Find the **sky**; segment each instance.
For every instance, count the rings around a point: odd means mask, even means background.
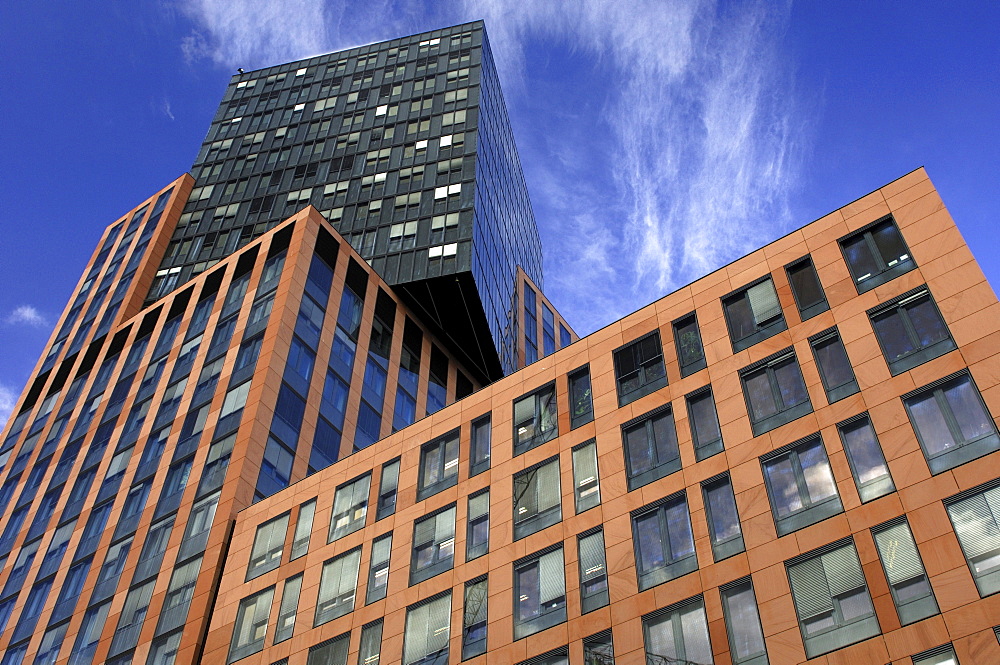
[[[0,426],[13,408],[105,227],[191,167],[230,74],[481,18],[485,19],[544,248],[545,292],[579,333],[588,334],[727,263],[923,165],[993,285],[1000,283],[1000,231],[993,205],[1000,187],[1000,64],[1000,4],[985,2],[713,2],[709,0],[399,0],[165,0],[122,3],[0,2],[0,337]]]

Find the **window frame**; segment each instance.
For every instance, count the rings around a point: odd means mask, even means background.
[[[492,413],[488,413],[470,422],[470,459],[469,474],[470,478],[488,470],[491,462],[492,434]],[[478,436],[481,432],[485,432],[485,441],[479,439]],[[482,453],[486,453],[478,460],[476,456]],[[485,446],[485,451],[480,450],[480,446]]]
[[[513,490],[512,497],[513,523],[513,539],[516,541],[543,530],[562,521],[561,469],[558,455],[556,455],[530,466],[512,475]],[[540,504],[544,493],[549,486],[550,479],[540,478],[542,471],[552,465],[556,468],[554,472],[556,489],[554,503],[543,508]],[[527,507],[518,504],[529,492],[533,492],[536,511],[532,514],[519,519],[519,509]],[[523,482],[524,488],[519,495],[518,484]],[[545,471],[545,475],[551,476],[552,470]]]
[[[696,461],[701,461],[724,451],[724,441],[722,435],[721,424],[718,417],[718,410],[711,385],[710,384],[685,395],[685,407],[694,449]],[[692,401],[707,399],[712,408],[712,413],[718,433],[718,437],[702,442],[697,423],[692,410]]]
[[[885,575],[897,614],[901,625],[905,626],[938,614],[939,610],[930,580],[905,515],[871,528],[871,532],[880,564]],[[910,541],[902,547],[909,551],[902,554],[909,554],[909,562],[902,560],[902,565],[910,564],[911,568],[919,567],[920,573],[894,581],[897,577],[893,565],[888,565],[880,543],[879,536],[898,529],[902,533],[901,526]],[[900,598],[898,587],[910,584],[921,584],[926,586],[926,593],[908,598]],[[898,546],[892,550],[893,564],[902,548]]]
[[[723,313],[734,354],[744,350],[783,331],[787,330],[787,324],[771,273],[767,274],[727,294],[721,298]],[[778,307],[778,312],[758,322],[751,306],[749,294],[750,290],[761,285],[770,281]],[[747,309],[754,320],[754,331],[737,338],[734,324],[734,316],[730,309],[739,301],[745,301]]]
[[[453,569],[455,561],[455,549],[457,522],[457,503],[451,503],[414,520],[413,527],[413,536],[411,540],[411,552],[409,582],[410,587],[442,573]],[[444,534],[438,534],[437,529],[438,518],[451,512],[450,535],[446,530]],[[418,567],[419,552],[421,548],[431,547],[431,557],[430,562]],[[423,524],[432,521],[431,532],[431,539],[418,540],[418,532]],[[450,540],[450,555],[441,554],[449,547]],[[445,520],[446,527],[450,524]]]
[[[634,490],[679,471],[682,464],[672,407],[669,403],[621,425],[623,447],[625,459],[628,491]],[[647,449],[653,462],[649,470],[633,473],[628,434],[641,428],[645,429]],[[668,418],[673,435],[673,448],[676,456],[661,458],[660,443],[656,439],[653,421],[663,417]],[[669,447],[671,442],[665,441],[662,445]]]
[[[709,653],[704,654],[712,661],[712,650],[709,626],[703,595],[699,595],[685,599],[642,616],[642,633],[644,649],[647,655],[647,660],[659,658],[663,658],[667,662],[695,662],[686,660],[688,653],[688,646],[685,642],[682,626],[681,612],[688,611],[700,611],[705,640]],[[677,658],[664,654],[656,654],[649,649],[654,641],[650,637],[650,624],[665,617],[669,617],[669,624],[672,629],[674,653]],[[678,653],[678,646],[681,646],[682,653]]]
[[[466,562],[487,554],[489,550],[490,499],[490,491],[488,487],[468,495],[468,501],[466,547]],[[486,510],[473,514],[473,501],[485,495]],[[476,542],[475,534],[478,527],[482,526],[485,521],[486,540],[482,543]]]
[[[944,500],[944,505],[954,532],[980,596],[986,597],[1000,592],[1000,564],[981,573],[977,572],[977,562],[1000,559],[1000,535],[993,535],[994,543],[983,543],[983,531],[990,532],[990,526],[1000,532],[1000,510],[994,507],[995,503],[1000,509],[1000,479],[996,479],[965,491]],[[969,502],[978,497],[982,499],[968,510],[964,520],[959,520],[953,511],[953,507]],[[974,550],[967,546],[964,534],[972,529],[973,524],[978,528],[978,532],[972,535],[976,538]],[[988,550],[984,550],[984,545],[996,545]],[[992,526],[987,519],[987,512],[993,521]],[[982,504],[986,503],[985,510]]]
[[[319,582],[313,623],[313,627],[317,627],[353,612],[357,604],[357,586],[360,569],[361,546],[359,546],[324,561]],[[354,573],[354,583],[349,592],[342,592],[323,601],[324,578],[327,574],[327,569],[340,560],[340,576],[337,582],[335,591],[342,591],[340,583],[344,581],[344,568],[349,562]],[[328,594],[335,590],[331,589]]]
[[[390,569],[393,532],[390,531],[373,539],[369,559],[369,571],[367,579],[365,604],[367,605],[385,598],[387,594],[388,580]],[[388,551],[384,559],[376,559],[376,547],[388,540]],[[385,584],[376,584],[376,580],[384,574]]]
[[[404,625],[402,655],[402,665],[447,665],[449,661],[451,630],[451,615],[453,608],[451,600],[452,591],[450,589],[420,601],[406,608],[406,616]],[[418,659],[408,661],[407,656],[412,654],[407,654],[407,637],[414,638],[410,633],[411,619],[415,617],[417,611],[434,604],[446,600],[449,608],[446,612],[439,612],[447,622],[447,630],[443,640],[443,647],[435,651],[427,652]],[[424,643],[438,631],[433,631],[431,625],[425,625]]]
[[[827,397],[827,401],[831,404],[861,391],[858,382],[838,328],[835,326],[807,338],[809,345]],[[819,347],[828,344],[839,344],[844,354],[851,379],[835,386],[830,386],[830,380],[827,375],[827,369],[820,360]]]
[[[839,489],[821,434],[816,433],[775,450],[759,458],[767,494],[777,535],[781,537],[844,512]],[[802,450],[814,444],[818,444],[830,474],[835,492],[833,495],[814,502],[809,495],[808,481],[799,458]],[[773,486],[767,465],[785,459],[789,461],[801,506],[780,517],[775,497],[785,495]]]
[[[550,382],[514,400],[512,408],[513,436],[513,455],[517,456],[537,447],[559,436],[558,419],[558,406],[554,382]],[[530,421],[524,417],[519,421],[517,417],[518,404],[526,400],[533,400],[532,415]],[[528,438],[522,438],[519,434],[519,426],[526,427],[529,423],[533,434]],[[550,428],[543,429],[548,411],[551,411]],[[552,409],[547,409],[543,401],[547,394]]]
[[[966,368],[901,396],[904,407],[932,475],[937,475],[1000,449],[1000,439],[994,418],[986,405],[971,373]],[[944,395],[944,389],[967,377],[978,404],[987,416],[987,424],[992,427],[992,432],[986,433],[969,440],[958,440],[959,435],[965,438],[954,412]],[[951,444],[945,444],[940,452],[929,455],[925,436],[917,426],[909,402],[928,393],[932,394],[939,411],[947,426],[952,438]]]
[[[466,582],[464,586],[463,603],[462,656],[462,661],[487,653],[488,621],[488,579],[485,575]],[[481,611],[478,605],[471,616],[469,616],[470,598],[470,590],[474,589],[480,585],[484,587],[481,602],[486,607]],[[477,635],[481,629],[482,637]]]
[[[863,503],[882,497],[896,490],[887,461],[885,459],[878,436],[871,421],[869,414],[865,412],[837,424],[837,430],[855,482],[860,498]],[[872,439],[887,472],[883,476],[863,482],[860,478],[856,453],[848,444],[848,439],[845,435],[845,430],[852,429],[856,430],[864,427],[866,422],[871,431]]]
[[[397,457],[381,465],[378,500],[376,508],[376,521],[389,517],[395,513],[398,496],[398,477],[401,458]],[[393,471],[393,465],[396,469]],[[391,477],[392,482],[389,482]]]
[[[247,569],[245,581],[249,581],[279,567],[283,555],[290,517],[290,510],[265,522],[256,528]],[[263,529],[267,529],[267,549],[257,555],[257,559],[262,559],[255,568],[255,558],[253,553],[256,549]],[[279,522],[283,522],[283,527],[280,528],[280,538],[275,544],[276,534],[275,530]]]
[[[568,396],[570,403],[569,413],[570,417],[570,431],[594,420],[594,411],[592,387],[589,363],[572,371],[567,374]],[[586,386],[581,390],[582,382],[585,378]],[[582,403],[584,409],[580,409]]]
[[[233,637],[231,641],[227,661],[231,663],[263,650],[266,637],[269,630],[269,618],[276,586],[273,585],[240,601],[233,629]],[[248,612],[251,616],[249,627],[250,635],[259,632],[261,620],[263,620],[263,634],[239,646],[236,638],[241,631],[241,617],[246,618]],[[266,609],[261,616],[259,603],[265,598]]]
[[[700,483],[705,514],[714,561],[718,562],[745,551],[745,545],[742,533],[742,525],[729,471],[704,480]],[[713,517],[713,511],[709,496],[710,491],[723,485],[729,486],[729,494],[732,498],[737,531],[734,535],[719,539],[716,534],[716,521]]]
[[[751,577],[747,576],[720,586],[719,590],[730,651],[730,655],[733,665],[768,665],[766,642],[763,632],[757,600]],[[737,637],[733,624],[738,621],[730,607],[729,598],[737,593],[749,591],[752,602],[753,612],[756,618],[756,626],[762,649],[761,651],[741,657],[737,652]]]
[[[606,544],[604,539],[602,527],[597,527],[578,534],[577,539],[578,560],[581,606],[581,613],[585,614],[608,605],[610,601]],[[599,540],[600,561],[595,560],[584,561],[589,558],[584,549],[584,539]],[[603,588],[588,590],[588,583],[596,583],[599,588],[603,581]],[[587,563],[594,564],[585,568]]]
[[[648,505],[631,512],[630,517],[638,587],[641,592],[699,570],[689,505],[685,491],[681,490]],[[639,535],[638,526],[639,521],[651,515],[655,515],[663,564],[644,570],[642,550],[642,540]],[[679,556],[672,556],[669,523],[667,510],[683,504],[686,517],[687,534],[690,538],[689,542],[690,552]]]
[[[549,547],[513,562],[513,639],[517,641],[567,621],[567,604],[563,544],[559,544]],[[543,567],[548,568],[546,572],[555,575],[558,570],[558,578],[562,580],[561,595],[550,596],[546,601],[542,600],[542,580],[549,578],[541,573]],[[538,608],[537,613],[531,618],[521,619],[518,604],[531,597],[522,591],[536,592]],[[522,588],[524,584],[521,575],[533,567],[537,568],[536,576],[537,588],[533,586],[529,589]],[[551,607],[543,609],[545,604],[551,604]],[[557,589],[549,589],[550,593]]]
[[[372,474],[370,471],[344,482],[335,488],[327,542],[330,543],[364,528],[367,522],[371,492],[371,478]],[[336,511],[338,495],[344,492],[350,491],[352,500],[357,492],[357,484],[367,481],[367,490],[363,493],[364,503],[353,502],[348,505],[347,510]],[[338,517],[347,516],[346,524],[338,527]]]
[[[435,438],[421,446],[416,497],[416,501],[421,501],[457,484],[459,473],[459,462],[461,455],[461,446],[460,429],[457,428],[447,433]],[[428,460],[433,453],[440,451],[440,458],[436,464],[436,470],[439,475],[439,479],[425,484],[428,467]],[[453,446],[454,459],[449,459],[448,451]]]
[[[707,367],[707,361],[696,310],[673,321],[671,325],[680,373],[682,379]],[[693,331],[701,357],[685,360],[686,354],[682,339],[681,328],[693,324]]]
[[[788,347],[740,370],[739,375],[752,430],[755,437],[789,423],[814,411],[808,389],[793,347]],[[802,402],[782,409],[781,389],[775,373],[789,359],[795,365],[806,399]],[[755,414],[747,387],[748,379],[762,372],[766,372],[771,390],[773,402],[777,410],[774,414],[757,418]]]
[[[601,505],[600,478],[599,463],[597,454],[596,439],[591,439],[572,447],[571,452],[574,504],[576,515]],[[587,458],[587,464],[593,464],[593,475],[582,478],[578,476],[590,470],[588,469],[578,472],[584,465],[578,463],[578,458],[583,461],[583,455],[592,455],[592,459]]]
[[[859,295],[890,281],[903,274],[917,268],[916,263],[894,217],[890,214],[874,221],[852,232],[841,237],[837,241],[855,287]],[[862,236],[869,253],[880,269],[879,273],[869,274],[858,277],[855,269],[848,257],[845,243]],[[880,252],[874,240],[874,231],[879,227],[887,224],[893,226],[906,253],[897,259],[887,262]]]
[[[892,376],[895,376],[957,349],[958,347],[944,318],[928,287],[924,285],[905,293],[868,310],[867,313],[880,349]],[[919,334],[913,324],[908,306],[914,306],[924,299],[928,302],[932,311],[936,314],[941,325],[947,333],[947,337],[923,346],[919,346]],[[875,324],[877,319],[890,317],[896,315],[896,323],[902,327],[914,349],[890,361],[885,343]]]
[[[618,400],[618,406],[622,407],[667,386],[668,380],[666,369],[665,356],[659,329],[655,329],[613,350],[613,362]],[[650,339],[655,339],[654,347],[659,353],[648,358],[642,357],[643,342]],[[630,355],[636,369],[624,374],[621,366],[626,354]],[[638,379],[638,386],[623,392],[623,386],[633,375]]]
[[[811,255],[807,255],[788,264],[784,268],[789,284],[801,321],[806,321],[830,309],[829,303],[826,297],[825,292]],[[810,268],[819,290],[820,297],[818,301],[808,304],[803,304],[793,281],[793,271]]]

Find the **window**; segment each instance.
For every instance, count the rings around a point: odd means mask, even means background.
[[[936,474],[982,456],[1000,448],[1000,439],[993,421],[970,375],[966,371],[940,380],[904,396],[903,401],[932,474]]]
[[[383,465],[381,473],[379,489],[379,495],[376,516],[376,520],[380,520],[395,513],[398,483],[398,477],[400,461],[397,459]]]
[[[724,449],[720,426],[713,394],[710,385],[686,396],[687,413],[695,450],[696,460],[700,461],[720,452]]]
[[[286,580],[284,584],[273,643],[278,643],[291,638],[294,633],[294,626],[297,613],[298,602],[302,584],[303,575],[301,573]]]
[[[993,481],[987,484],[960,494],[946,501],[945,505],[957,536],[981,596],[986,596],[1000,591],[1000,481]]]
[[[890,217],[879,221],[839,240],[843,254],[859,294],[870,290],[916,267],[907,247],[893,219]]]
[[[868,311],[873,328],[891,373],[896,375],[949,352],[957,348],[943,319],[927,288],[921,287]]]
[[[720,592],[730,647],[730,656],[734,665],[767,665],[768,661],[759,614],[751,579],[748,577],[720,587]]]
[[[306,665],[347,665],[347,658],[350,639],[350,632],[324,641],[309,648]],[[287,659],[283,659],[272,665],[287,665]]]
[[[583,642],[584,665],[614,665],[614,651],[613,647],[612,634],[610,629],[594,635],[585,638]]]
[[[768,276],[723,298],[722,302],[734,353],[742,350],[787,329],[787,326],[772,279]]]
[[[829,402],[832,403],[858,392],[859,388],[849,359],[837,329],[833,328],[808,338],[819,370],[820,376]]]
[[[407,611],[404,633],[403,658],[403,665],[447,665],[449,653],[451,602],[450,592],[431,598],[409,607]]]
[[[939,610],[917,547],[905,517],[901,517],[876,527],[872,531],[879,556],[889,584],[891,594],[898,613],[901,625],[906,625],[937,614]]]
[[[278,567],[280,563],[290,514],[286,513],[263,524],[257,528],[250,556],[250,561],[247,572],[247,581],[255,578]]]
[[[802,321],[807,320],[829,309],[828,303],[811,258],[807,256],[785,267],[794,298]]]
[[[632,513],[633,540],[636,558],[639,590],[644,590],[694,571],[698,568],[688,507],[685,494],[680,492]]]
[[[379,665],[383,627],[383,620],[380,619],[364,625],[361,632],[360,645],[358,659],[358,665]]]
[[[827,518],[843,511],[836,484],[822,441],[818,434],[777,450],[761,458],[765,482],[772,508],[778,537],[784,535]]]
[[[739,515],[730,478],[726,473],[719,477],[708,479],[702,483],[703,498],[714,560],[719,561],[740,552],[744,551],[744,546]]]
[[[570,427],[574,429],[593,420],[593,404],[589,365],[569,373],[569,393],[571,406],[570,419]]]
[[[580,586],[582,612],[586,613],[609,604],[609,595],[607,569],[603,531],[599,529],[587,533],[581,534],[578,539]]]
[[[464,594],[462,645],[462,660],[486,653],[486,647],[488,611],[488,582],[486,576],[466,583]]]
[[[696,313],[692,313],[673,322],[672,327],[679,365],[682,378],[701,370],[707,366],[705,354],[697,319]]]
[[[459,445],[459,430],[454,430],[448,434],[425,445],[421,448],[420,471],[417,492],[417,501],[422,500],[457,483],[458,475]]]
[[[574,494],[575,507],[577,514],[600,504],[601,499],[600,494],[599,477],[596,444],[595,439],[575,447],[572,452]]]
[[[619,406],[624,406],[667,385],[667,380],[659,331],[654,331],[614,351],[614,362]]]
[[[355,603],[355,596],[360,562],[361,548],[359,547],[325,562],[322,570],[315,616],[314,621],[314,627],[330,621],[353,611]]]
[[[707,663],[714,663],[703,599],[699,596],[656,611],[643,617],[643,633],[647,662],[664,661],[668,663],[678,662]]]
[[[487,470],[490,468],[491,448],[491,418],[489,414],[471,423],[470,477]]]
[[[837,425],[862,502],[874,499],[894,491],[895,488],[876,435],[867,414],[862,414]]]
[[[386,597],[392,541],[392,531],[373,541],[366,595],[366,605]]]
[[[548,551],[543,551],[514,563],[514,639],[518,640],[545,629],[566,621],[565,572],[562,548],[561,547]]]
[[[514,540],[520,539],[557,523],[562,520],[561,503],[560,474],[558,456],[513,475]]]
[[[468,504],[467,537],[467,545],[466,560],[469,561],[487,553],[489,545],[489,501],[490,497],[488,488],[469,497]]]
[[[550,385],[516,400],[513,406],[514,454],[519,455],[558,436],[557,410],[554,385]]]
[[[679,470],[681,465],[673,416],[669,406],[665,406],[623,425],[623,434],[629,490],[633,490]]]
[[[422,518],[414,522],[414,530],[410,572],[410,586],[453,568],[454,552],[456,508],[452,505]]]
[[[791,349],[787,349],[754,364],[743,370],[741,376],[745,398],[747,403],[754,436],[758,436],[798,418],[812,412],[812,408],[807,391],[796,357]]]
[[[853,541],[848,538],[785,562],[807,657],[812,658],[879,634],[880,630]]]
[[[364,526],[367,514],[368,500],[370,488],[371,474],[367,473],[363,476],[347,482],[336,489],[328,542],[331,542],[360,529]]]
[[[960,665],[952,644],[946,644],[914,655],[911,657],[913,665]]]
[[[275,588],[271,587],[241,601],[238,609],[229,656],[230,663],[263,650],[264,642],[268,626],[268,621]]]
[[[301,505],[299,509],[290,556],[290,560],[296,559],[304,555],[308,552],[313,525],[316,504],[316,500],[314,499]]]

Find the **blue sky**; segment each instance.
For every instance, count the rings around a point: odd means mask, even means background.
[[[993,207],[1000,185],[1000,52],[995,33],[1000,17],[997,3],[750,2],[581,0],[577,2],[491,0],[338,2],[334,0],[172,0],[131,3],[9,2],[0,6],[0,141],[0,276],[0,424],[12,408],[105,226],[189,168],[231,73],[480,18],[487,22],[545,250],[545,291],[580,333],[589,333],[800,225],[804,224],[920,166],[925,166],[993,285],[1000,282],[1000,230]]]

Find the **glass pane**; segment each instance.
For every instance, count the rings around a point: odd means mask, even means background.
[[[684,647],[684,654],[686,662],[707,664],[713,662],[712,650],[708,632],[708,628],[706,616],[700,600],[697,604],[682,611],[680,618]]]
[[[872,255],[870,251],[864,234],[860,234],[849,239],[843,243],[845,257],[854,275],[856,281],[860,282],[874,274],[881,272],[881,268]]]
[[[907,252],[900,234],[895,225],[888,222],[872,230],[872,236],[879,251],[887,266],[891,267],[897,263],[908,258]]]
[[[949,337],[949,332],[939,313],[928,296],[916,302],[907,306],[907,312],[916,333],[921,346],[928,346]]]
[[[717,417],[714,401],[711,393],[705,393],[689,401],[689,416],[692,420],[696,436],[695,445],[702,446],[721,438],[721,433]]]
[[[765,649],[762,631],[754,594],[751,585],[748,583],[735,588],[727,590],[723,595],[725,615],[729,628],[731,645],[735,653],[736,659],[740,660],[763,653]]]
[[[538,575],[539,569],[537,564],[527,566],[516,571],[516,580],[518,619],[522,621],[530,620],[539,614],[539,582]]]
[[[641,425],[630,430],[627,430],[625,435],[628,454],[628,461],[631,474],[635,475],[649,470],[653,467],[652,450],[647,440],[647,432],[645,424]]]
[[[736,340],[742,339],[756,332],[757,328],[753,313],[745,294],[742,294],[736,299],[726,304],[727,317],[731,328],[732,337]]]
[[[887,476],[889,472],[870,421],[866,420],[854,426],[842,430],[845,445],[848,450],[859,485]]]
[[[665,562],[663,551],[663,542],[660,535],[658,514],[655,512],[635,519],[635,524],[640,560],[640,572],[646,572],[664,566]]]
[[[771,493],[772,501],[779,518],[800,510],[803,506],[796,481],[793,467],[789,455],[767,463],[764,467]]]
[[[705,489],[706,502],[709,510],[711,531],[715,542],[721,542],[740,534],[740,524],[733,492],[728,480],[711,485]]]
[[[929,455],[935,455],[953,447],[955,442],[933,392],[929,392],[909,399],[906,403],[909,409],[912,420]]]
[[[842,617],[844,622],[846,623],[858,618],[872,614],[874,611],[866,588],[861,588],[846,595],[842,595],[839,599]]]
[[[692,318],[677,327],[675,332],[681,365],[687,365],[697,361],[704,357],[704,353],[696,319]]]
[[[917,348],[908,335],[897,310],[876,317],[873,321],[873,327],[883,347],[888,362],[892,362],[907,354],[911,353]]]
[[[960,427],[964,440],[968,441],[995,431],[992,419],[984,408],[977,391],[967,375],[950,384],[944,390],[944,394]]]
[[[854,380],[854,375],[844,347],[838,336],[819,343],[815,348],[817,361],[820,367],[828,389],[832,389],[850,382]]]
[[[774,372],[784,406],[789,408],[807,401],[808,396],[804,382],[797,363],[793,358],[775,367]]]
[[[672,415],[668,413],[655,418],[652,423],[652,427],[656,450],[656,462],[660,464],[676,459],[679,455],[679,451],[674,423]]]
[[[694,544],[686,502],[681,502],[665,508],[671,558],[675,560],[694,554]]]
[[[762,371],[745,378],[744,382],[752,413],[752,417],[756,422],[779,412],[774,400],[769,379],[766,372]]]
[[[789,269],[789,279],[800,308],[805,308],[824,300],[824,294],[811,261],[805,261]]]
[[[836,483],[822,446],[818,442],[807,447],[798,449],[799,459],[811,501],[815,503],[837,495]]]

